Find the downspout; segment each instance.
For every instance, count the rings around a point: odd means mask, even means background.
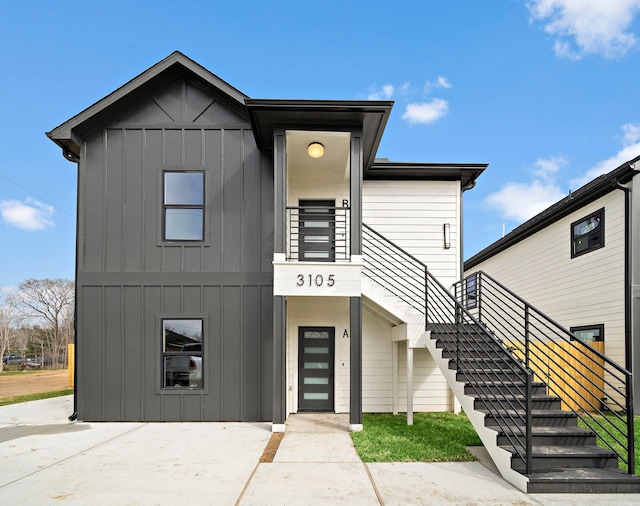
[[[625,327],[624,331],[625,337],[625,368],[632,373],[632,363],[633,359],[632,350],[631,327],[632,323],[631,318],[632,311],[631,302],[631,268],[630,242],[631,236],[631,218],[630,214],[631,200],[631,189],[621,184],[617,178],[612,181],[612,187],[622,190],[625,194],[624,251],[624,282],[625,318],[624,316]]]

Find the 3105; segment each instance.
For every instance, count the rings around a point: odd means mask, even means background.
[[[330,274],[326,277],[320,274],[315,275],[311,274],[306,275],[304,274],[298,274],[297,277],[296,285],[300,287],[305,286],[314,286],[318,287],[325,286],[330,287],[334,286],[335,282],[335,274]]]

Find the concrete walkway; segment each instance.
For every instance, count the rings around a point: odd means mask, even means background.
[[[160,505],[181,503],[195,505],[311,505],[318,504],[383,505],[426,504],[430,505],[471,504],[498,505],[633,505],[640,504],[640,495],[525,494],[515,489],[480,462],[458,463],[397,463],[363,464],[356,455],[347,430],[349,420],[343,415],[292,415],[287,422],[287,431],[272,463],[258,463],[271,435],[269,423],[71,423],[66,418],[72,411],[72,396],[53,399],[0,407],[0,504],[35,505],[62,504],[101,505]]]

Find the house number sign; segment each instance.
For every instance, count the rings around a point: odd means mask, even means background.
[[[335,274],[330,274],[325,277],[321,274],[314,275],[312,274],[305,275],[303,274],[298,274],[296,284],[298,287],[309,286],[314,286],[318,287],[325,286],[330,287],[334,286],[335,282]]]

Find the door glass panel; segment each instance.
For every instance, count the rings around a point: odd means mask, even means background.
[[[307,369],[328,369],[328,363],[326,362],[305,362],[304,364],[304,368]]]
[[[304,238],[304,242],[307,243],[325,243],[329,241],[329,236],[305,236]]]
[[[304,384],[311,385],[328,385],[328,378],[324,377],[325,378],[304,377]]]
[[[304,350],[305,354],[328,354],[329,352],[329,348],[327,347],[311,347],[305,346]]]
[[[328,400],[330,394],[326,393],[317,393],[305,392],[304,395],[304,399],[307,400]]]
[[[328,339],[329,337],[329,332],[319,331],[305,331],[304,334],[304,338],[307,339]]]

